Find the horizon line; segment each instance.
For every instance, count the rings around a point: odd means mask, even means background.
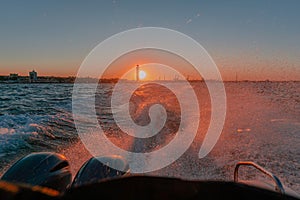
[[[64,76],[46,75],[42,75],[37,77],[48,78],[53,78],[68,79],[72,78],[77,79],[77,78],[81,79],[106,80],[116,80],[135,81],[137,80],[125,79],[121,79],[116,77],[108,78],[99,78],[87,76],[85,77],[80,77],[69,75],[71,76]],[[259,79],[249,79],[237,80],[233,79],[231,80],[221,80],[224,82],[300,82],[300,80],[290,79],[281,80],[271,79],[263,79],[265,80]],[[152,79],[154,80],[143,80],[142,82],[161,81],[161,82],[166,81],[179,81],[177,82],[184,81],[185,80],[176,80],[170,79],[162,80],[158,80]],[[214,79],[209,80],[201,79],[192,79],[187,81],[192,82],[196,82],[215,81],[219,81],[217,80],[212,80]],[[10,77],[10,75],[1,75],[0,73],[0,77]],[[30,77],[27,75],[18,75],[18,77]],[[16,73],[12,73],[10,74],[14,74]]]

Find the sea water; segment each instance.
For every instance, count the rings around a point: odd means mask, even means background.
[[[154,174],[192,179],[213,179],[232,180],[233,172],[236,162],[243,160],[248,160],[256,162],[275,174],[287,185],[300,193],[300,153],[300,82],[232,82],[225,84],[227,99],[227,112],[225,124],[220,138],[210,154],[201,160],[197,156],[208,126],[211,112],[208,93],[205,89],[205,83],[193,83],[193,89],[198,90],[197,95],[200,103],[201,117],[199,124],[199,130],[194,142],[187,152],[176,162]],[[69,144],[80,142],[74,123],[72,109],[72,100],[73,84],[0,84],[0,150],[1,174],[17,159],[31,152],[47,151],[64,152],[71,152],[71,157],[78,154],[78,147],[65,151]],[[164,131],[171,134],[164,137],[159,137],[160,144],[156,144],[157,140],[153,140],[143,146],[138,142],[133,142],[129,139],[125,140],[126,136],[117,129],[110,106],[110,100],[113,90],[113,84],[102,84],[97,90],[95,109],[99,110],[98,115],[99,123],[103,125],[107,135],[115,144],[126,150],[150,152],[160,148],[172,141],[180,120],[180,113],[174,95],[170,94],[169,97],[159,95],[163,92],[158,88],[143,87],[133,95],[133,105],[131,114],[135,122],[139,125],[146,125],[149,121],[148,110],[149,106],[145,104],[145,100],[155,103],[156,99],[166,107],[168,115],[167,124]],[[254,177],[259,175],[255,172],[247,177]],[[181,90],[180,85],[177,90]]]

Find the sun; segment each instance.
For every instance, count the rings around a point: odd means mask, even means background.
[[[139,79],[143,80],[144,79],[145,79],[147,74],[146,73],[145,71],[141,70],[139,72]]]

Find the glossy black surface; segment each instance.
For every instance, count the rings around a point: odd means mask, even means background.
[[[19,160],[4,173],[0,180],[2,180],[14,183],[20,183],[27,184],[33,186],[43,186],[51,188],[61,192],[66,190],[67,187],[71,184],[72,176],[70,169],[69,164],[65,157],[59,154],[47,152],[41,153],[34,153],[30,154]]]
[[[72,187],[77,187],[83,185],[94,183],[98,182],[104,179],[110,178],[120,177],[124,175],[129,172],[128,171],[129,167],[126,161],[120,157],[116,156],[111,156],[107,157],[97,158],[92,158],[87,161],[80,169],[76,175],[72,184]],[[122,171],[114,169],[115,168],[109,167],[113,165],[117,165],[119,169],[123,169]],[[102,162],[99,161],[101,158]],[[106,163],[106,165],[104,164],[102,163]]]

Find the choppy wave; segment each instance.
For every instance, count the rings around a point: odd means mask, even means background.
[[[275,173],[280,175],[284,183],[298,191],[300,186],[297,181],[299,168],[299,119],[300,109],[299,82],[241,82],[237,83],[225,83],[228,103],[227,121],[218,143],[212,152],[207,158],[200,160],[196,157],[202,139],[209,123],[210,111],[209,94],[203,89],[204,85],[193,85],[200,100],[201,113],[200,130],[197,136],[197,141],[185,155],[176,163],[169,168],[163,169],[160,173],[171,176],[181,176],[185,178],[216,178],[231,180],[235,163],[240,160],[252,160],[262,164]],[[1,161],[0,171],[11,165],[14,160],[30,152],[37,151],[53,151],[64,147],[78,139],[72,116],[72,84],[14,84],[0,85],[0,163]],[[131,97],[130,113],[135,122],[140,125],[145,125],[150,122],[148,114],[150,103],[157,103],[155,97],[167,108],[168,122],[162,132],[171,134],[158,136],[148,143],[135,142],[135,143],[118,129],[114,121],[109,98],[112,93],[113,85],[108,84],[98,87],[95,106],[100,124],[112,142],[126,150],[148,152],[155,150],[166,144],[173,139],[172,132],[176,131],[180,117],[180,113],[175,104],[175,97],[170,94],[167,98],[157,95],[153,95],[153,89],[159,89],[155,86],[141,88]],[[69,153],[71,161],[76,164],[79,151],[83,151],[85,147],[79,146],[64,151]],[[87,104],[84,100],[77,103]],[[178,88],[184,92],[184,88]]]
[[[0,88],[1,93],[0,98],[0,160],[3,163],[9,163],[11,160],[29,152],[54,150],[61,145],[77,138],[71,112],[71,99],[72,85],[66,84],[57,84],[53,85],[39,84],[11,84],[7,85],[3,84]]]

